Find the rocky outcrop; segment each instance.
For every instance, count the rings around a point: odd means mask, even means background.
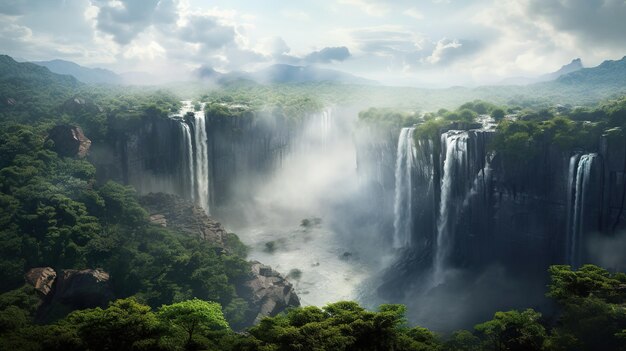
[[[109,282],[109,274],[101,269],[94,269],[76,270],[70,269],[57,272],[52,267],[39,267],[29,270],[25,275],[26,283],[34,287],[39,294],[40,300],[37,312],[37,319],[41,321],[57,318],[60,310],[64,314],[72,310],[107,306],[108,302],[115,298]]]
[[[267,316],[274,316],[288,308],[300,306],[300,302],[291,284],[280,274],[272,268],[257,261],[251,262],[251,273],[248,280],[238,286],[239,294],[249,302],[251,312],[248,317],[248,324],[252,325],[257,323],[263,318]]]
[[[62,156],[84,158],[88,153],[92,142],[87,138],[79,126],[65,125],[57,125],[48,132],[48,139],[54,142],[52,149],[60,155]]]
[[[53,300],[60,303],[71,306],[77,309],[97,307],[105,307],[114,297],[109,281],[109,274],[99,269],[86,269],[84,270],[63,270],[56,284]]]
[[[41,267],[37,268],[34,268],[28,271],[25,275],[25,279],[27,283],[31,285],[43,296],[48,296],[52,290],[57,277],[57,273],[53,269],[49,267]]]
[[[220,253],[228,253],[230,250],[226,242],[227,233],[220,223],[212,219],[198,206],[177,196],[163,193],[153,193],[140,198],[141,205],[149,211],[151,222],[156,225],[173,228],[193,236],[206,240],[223,249]],[[301,304],[291,284],[280,274],[272,268],[254,260],[250,265],[250,271],[247,278],[236,284],[238,294],[249,303],[249,309],[244,322],[240,325],[235,325],[234,328],[242,328],[255,324],[266,316],[274,316],[290,307],[296,307]]]
[[[225,240],[227,233],[221,224],[207,216],[203,209],[196,205],[175,195],[160,193],[151,193],[141,198],[140,202],[145,209],[149,212],[151,222],[160,226],[174,228],[190,235],[195,236],[208,241],[220,247],[225,248]]]

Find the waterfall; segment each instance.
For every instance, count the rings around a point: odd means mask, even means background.
[[[445,157],[443,163],[440,198],[439,218],[437,224],[437,237],[435,254],[434,259],[434,265],[433,284],[437,285],[443,282],[443,277],[444,267],[453,244],[453,237],[451,237],[450,228],[456,216],[457,206],[454,202],[455,192],[455,182],[457,173],[466,165],[468,133],[461,131],[449,131],[441,135],[442,155],[445,153]]]
[[[194,123],[195,165],[195,171],[196,193],[197,194],[196,203],[202,207],[208,215],[210,212],[210,195],[208,159],[208,150],[206,125],[206,121],[204,111],[204,105],[203,103],[200,110],[194,113]]]
[[[330,109],[325,109],[321,112],[320,121],[321,132],[322,138],[322,142],[324,145],[327,143],[330,136],[331,131],[332,127],[332,110]]]
[[[191,133],[189,125],[185,121],[181,121],[180,125],[182,129],[183,135],[183,149],[186,156],[185,163],[187,171],[186,176],[189,180],[190,189],[189,190],[190,198],[195,202],[195,176],[194,171],[193,150]]]
[[[576,268],[582,264],[582,246],[584,237],[584,226],[586,198],[588,195],[592,167],[598,154],[592,153],[591,154],[575,155],[570,158],[569,177],[568,182],[569,188],[568,211],[568,226],[566,242],[566,255],[567,263]]]
[[[402,128],[398,141],[396,158],[395,177],[394,225],[393,248],[402,248],[411,246],[411,240],[413,225],[412,200],[413,187],[412,184],[412,177],[414,170],[416,149],[413,136],[415,128]]]

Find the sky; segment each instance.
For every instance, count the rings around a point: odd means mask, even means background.
[[[343,71],[391,85],[434,87],[489,84],[511,77],[527,77],[555,71],[575,58],[582,58],[584,66],[594,66],[607,59],[621,59],[626,53],[626,2],[621,0],[337,0],[297,1],[259,0],[1,0],[0,5],[0,51],[23,60],[65,59],[90,67],[102,67],[118,72],[148,72],[174,81],[203,66],[223,72],[240,70],[253,71],[273,64],[314,65]]]

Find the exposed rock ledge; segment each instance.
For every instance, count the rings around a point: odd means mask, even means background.
[[[166,227],[170,227],[191,235],[197,236],[214,244],[219,247],[225,248],[225,240],[227,233],[221,224],[207,216],[202,208],[175,195],[160,193],[152,193],[140,198],[140,204],[150,213],[150,221],[154,224]]]

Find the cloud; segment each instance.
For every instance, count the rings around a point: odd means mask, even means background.
[[[339,0],[340,3],[356,7],[365,13],[370,16],[378,17],[386,15],[390,10],[386,4],[378,2],[374,0]]]
[[[280,12],[282,16],[286,17],[286,18],[298,21],[308,21],[311,19],[308,13],[304,12],[305,11],[291,10],[283,10]]]
[[[11,16],[23,14],[23,2],[21,2],[17,0],[5,0],[1,2],[0,3],[0,14],[11,15]]]
[[[304,61],[308,63],[329,63],[333,61],[343,61],[347,59],[351,56],[350,52],[347,47],[344,46],[340,47],[327,47],[319,51],[312,52],[305,57]]]
[[[196,43],[201,45],[208,50],[217,49],[234,42],[236,35],[236,31],[234,26],[221,23],[219,18],[215,16],[203,14],[191,14],[186,18],[186,22],[183,26],[179,27],[177,32],[180,39],[189,43]]]
[[[423,61],[432,64],[449,64],[460,58],[468,56],[476,52],[480,49],[480,45],[477,41],[461,40],[456,39],[452,40],[444,38],[436,43],[435,47],[430,55],[426,57]]]
[[[403,53],[413,52],[421,50],[424,37],[401,26],[394,26],[387,25],[383,26],[366,27],[362,28],[348,29],[347,33],[353,43],[361,51],[370,54],[384,56],[392,56]]]
[[[117,1],[110,1],[98,0],[93,2],[99,9],[97,17],[97,28],[104,33],[110,34],[117,43],[121,45],[125,45],[129,43],[138,35],[151,25],[156,24],[161,24],[161,25],[174,23],[177,19],[178,15],[176,11],[177,3],[173,0],[151,0],[135,1],[131,0]]]
[[[411,8],[406,10],[402,13],[405,15],[411,17],[415,19],[420,20],[424,19],[424,15],[418,10],[415,8]]]
[[[542,20],[550,24],[554,29],[576,35],[577,39],[586,44],[621,45],[626,44],[626,11],[626,2],[622,0],[526,0],[526,11],[528,15]]]
[[[260,46],[260,50],[270,56],[275,57],[279,57],[289,53],[291,49],[281,37],[272,37],[270,38],[266,38],[261,41]]]

